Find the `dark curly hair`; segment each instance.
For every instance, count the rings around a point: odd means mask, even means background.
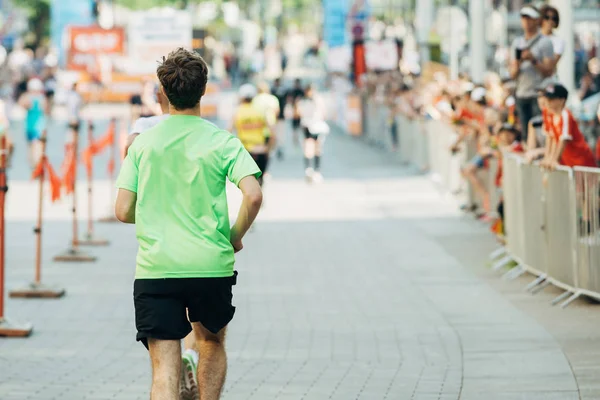
[[[177,110],[184,110],[193,108],[197,106],[205,92],[208,78],[208,67],[206,63],[199,54],[182,48],[178,48],[170,53],[167,57],[164,57],[157,69],[157,75],[170,104]]]

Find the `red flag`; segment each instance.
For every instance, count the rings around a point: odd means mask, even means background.
[[[82,161],[86,166],[89,177],[92,173],[92,161],[94,156],[102,152],[104,149],[113,145],[115,140],[115,128],[114,123],[111,123],[107,132],[102,137],[95,141],[92,141],[86,149],[82,153]],[[110,162],[109,164],[109,173],[113,167],[114,170],[114,164],[111,168]]]
[[[60,199],[61,193],[61,181],[60,177],[56,174],[50,163],[45,155],[43,155],[33,172],[32,179],[43,178],[46,172],[48,174],[51,191],[51,195],[52,203]]]
[[[75,156],[74,151],[73,144],[67,144],[65,147],[65,158],[63,164],[61,168],[63,176],[62,182],[65,187],[65,192],[68,194],[73,193],[74,190],[76,169],[75,160]]]

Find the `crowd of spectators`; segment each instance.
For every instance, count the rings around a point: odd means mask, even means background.
[[[410,119],[419,118],[443,120],[457,132],[457,141],[447,150],[455,154],[468,143],[476,154],[460,169],[464,180],[469,183],[475,194],[475,204],[464,204],[463,209],[474,212],[479,219],[491,223],[497,233],[502,233],[503,204],[501,200],[498,209],[492,203],[489,185],[481,180],[480,171],[488,169],[492,159],[496,159],[498,167],[495,182],[499,190],[502,185],[503,174],[502,161],[504,152],[521,153],[526,163],[538,162],[541,167],[551,171],[559,165],[569,167],[580,166],[597,167],[600,160],[600,143],[598,132],[600,124],[600,106],[594,119],[577,121],[574,113],[567,108],[567,101],[576,97],[580,100],[588,99],[600,90],[600,67],[591,62],[582,79],[581,88],[577,93],[570,93],[558,79],[557,66],[561,61],[565,46],[564,40],[554,33],[560,22],[559,12],[552,6],[537,8],[527,4],[520,12],[523,34],[514,40],[511,47],[510,77],[502,80],[497,73],[488,73],[483,82],[473,82],[467,75],[462,75],[456,80],[449,80],[445,73],[436,73],[432,80],[421,76],[403,76],[393,73],[366,76],[363,90],[370,99],[387,104],[392,111],[390,127],[394,150],[398,144],[398,128],[394,117],[401,115]]]

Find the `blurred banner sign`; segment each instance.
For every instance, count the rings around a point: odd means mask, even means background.
[[[172,51],[180,47],[192,50],[193,38],[193,29],[191,16],[189,12],[177,10],[162,10],[156,11],[135,12],[131,14],[128,29],[128,54],[131,59],[136,61],[137,72],[144,73],[155,72],[158,62]]]
[[[352,51],[350,46],[341,46],[337,47],[329,48],[327,54],[327,68],[329,72],[338,72],[345,73],[349,72],[352,62]]]
[[[109,29],[105,29],[95,26],[71,26],[69,29],[69,47],[67,68],[71,70],[87,70],[92,66],[96,64],[99,56],[113,56],[122,55],[124,51],[125,34],[123,29],[119,27]]]
[[[368,70],[373,71],[382,71],[397,70],[399,67],[398,51],[396,42],[393,40],[383,40],[381,41],[369,41],[365,43],[366,51],[366,61]]]

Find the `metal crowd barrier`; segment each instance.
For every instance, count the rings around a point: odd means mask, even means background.
[[[553,300],[553,304],[561,303],[564,308],[583,294],[600,300],[600,230],[599,211],[600,169],[592,168],[575,168],[559,167],[552,172],[544,171],[537,165],[525,164],[520,156],[505,154],[503,188],[506,237],[506,257],[498,263],[496,267],[502,267],[509,259],[518,262],[518,267],[508,272],[505,276],[514,278],[528,271],[538,277],[526,288],[535,294],[551,284],[566,291]]]
[[[494,183],[498,165],[496,160],[490,160],[487,170],[480,176],[490,193],[493,211],[502,197],[504,202],[505,247],[494,253],[493,258],[504,257],[496,262],[494,269],[500,269],[513,260],[519,264],[506,274],[506,278],[514,278],[528,272],[537,277],[526,288],[535,294],[551,284],[566,290],[552,303],[565,307],[582,295],[600,299],[600,169],[578,167],[574,168],[560,167],[551,172],[543,170],[536,164],[526,164],[520,156],[505,153],[503,163],[503,185],[501,193]],[[424,171],[429,170],[432,179],[443,192],[461,195],[468,203],[475,203],[476,199],[471,188],[462,180],[460,169],[476,152],[475,144],[467,142],[455,155],[449,149],[458,137],[454,128],[443,122],[434,120],[411,119],[397,116],[398,138],[397,155],[402,163],[413,165]],[[388,109],[379,104],[367,102],[365,112],[367,120],[365,126],[365,135],[370,142],[388,149],[393,148]]]

